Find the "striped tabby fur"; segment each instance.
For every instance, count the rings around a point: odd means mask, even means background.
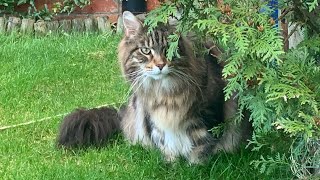
[[[123,19],[125,35],[119,45],[119,61],[123,74],[132,87],[132,94],[126,107],[122,108],[119,113],[120,119],[120,128],[128,140],[133,144],[138,143],[148,146],[159,148],[165,156],[166,160],[171,161],[175,160],[179,156],[185,157],[190,163],[198,163],[206,159],[208,155],[213,154],[222,149],[229,152],[234,151],[241,141],[244,139],[250,125],[246,122],[235,124],[228,121],[235,115],[237,108],[237,104],[236,100],[229,100],[224,102],[223,88],[225,87],[225,83],[221,78],[221,68],[212,56],[204,58],[200,58],[195,57],[191,43],[185,38],[181,38],[179,42],[179,51],[180,57],[174,57],[172,61],[166,60],[166,51],[168,47],[168,36],[171,30],[165,26],[161,26],[148,34],[147,29],[132,13],[126,11],[123,15]],[[226,122],[226,127],[223,135],[220,139],[216,139],[207,131],[221,122]],[[69,125],[65,123],[61,128],[60,134],[67,134],[63,131],[76,131],[73,127],[65,128]],[[57,142],[61,145],[69,145],[64,143],[66,138],[60,136]],[[111,123],[119,118],[105,119],[105,121]],[[82,122],[82,118],[78,117],[73,120],[78,123]],[[91,122],[87,126],[91,126],[96,122]],[[80,137],[73,137],[82,139],[81,134]]]

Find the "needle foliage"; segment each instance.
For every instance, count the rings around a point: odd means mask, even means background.
[[[152,11],[145,22],[151,30],[160,23],[168,23],[175,19],[176,31],[171,37],[171,45],[167,53],[169,60],[177,51],[177,42],[180,37],[191,33],[202,42],[212,41],[221,49],[220,62],[224,67],[223,76],[229,84],[224,90],[226,99],[230,98],[235,91],[239,100],[239,113],[236,121],[242,121],[242,112],[247,109],[251,112],[250,118],[254,128],[254,134],[248,145],[254,151],[258,151],[265,146],[273,147],[275,139],[267,141],[265,137],[271,134],[281,134],[282,138],[276,139],[276,141],[284,141],[284,151],[265,157],[262,153],[260,159],[252,161],[252,165],[259,169],[261,173],[269,173],[278,168],[290,167],[293,175],[303,178],[316,174],[320,167],[320,115],[319,111],[320,93],[320,62],[319,57],[320,47],[319,28],[320,17],[315,15],[320,11],[317,0],[308,1],[304,0],[284,1],[280,0],[277,4],[271,6],[269,1],[253,0],[219,0],[215,1],[209,0],[167,0],[158,8]],[[284,50],[283,36],[276,22],[285,20],[291,23],[298,23],[299,27],[303,27],[306,35],[305,40],[294,49]],[[278,20],[271,17],[275,9],[283,9],[282,13]]]

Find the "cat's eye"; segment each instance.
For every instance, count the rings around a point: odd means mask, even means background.
[[[141,53],[146,54],[144,55],[148,55],[152,52],[151,51],[150,49],[145,47],[141,47],[140,49]]]

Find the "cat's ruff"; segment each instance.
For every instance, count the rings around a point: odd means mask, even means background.
[[[122,72],[130,84],[132,93],[127,105],[122,107],[116,116],[116,110],[107,107],[93,110],[79,110],[66,117],[61,126],[58,141],[59,145],[70,147],[95,144],[100,144],[106,140],[117,130],[121,130],[127,140],[133,144],[138,143],[160,149],[168,161],[172,161],[181,156],[186,158],[191,163],[200,163],[210,155],[222,149],[231,152],[235,150],[248,132],[250,124],[246,121],[236,124],[230,120],[237,112],[237,102],[235,98],[225,101],[223,91],[225,84],[221,76],[222,68],[213,57],[199,58],[195,56],[191,43],[186,37],[181,37],[179,41],[179,57],[173,57],[172,61],[166,60],[166,52],[169,43],[167,38],[172,30],[170,26],[160,26],[148,34],[147,29],[139,19],[126,10],[123,14],[124,30],[125,34],[118,47],[118,57]],[[225,122],[226,128],[221,138],[216,139],[207,131],[221,122]]]

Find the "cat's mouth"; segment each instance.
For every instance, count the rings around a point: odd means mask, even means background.
[[[167,66],[164,66],[161,70],[158,68],[154,68],[150,71],[148,71],[147,70],[146,75],[149,77],[155,80],[157,80],[161,79],[166,78],[169,73],[169,70]]]
[[[149,71],[148,73],[147,71],[147,76],[155,80],[157,80],[162,79],[167,77],[168,73],[169,72],[163,71]]]
[[[163,79],[167,76],[167,74],[161,73],[157,74],[153,74],[148,77],[150,77],[154,79],[154,80],[158,80]]]

